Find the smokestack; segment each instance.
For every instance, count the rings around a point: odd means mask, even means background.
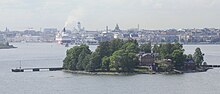
[[[63,28],[63,32],[66,32],[65,27]]]
[[[79,23],[78,21],[78,25],[77,25],[80,32],[82,30],[81,25],[80,21]]]
[[[108,26],[106,26],[106,32],[110,31],[108,30]]]

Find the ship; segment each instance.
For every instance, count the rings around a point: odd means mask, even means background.
[[[56,37],[56,41],[60,44],[67,44],[72,42],[72,39],[66,31],[65,28],[63,30],[57,33]]]

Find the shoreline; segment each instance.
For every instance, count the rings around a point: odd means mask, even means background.
[[[182,71],[178,71],[164,72],[93,72],[79,71],[65,70],[62,71],[64,72],[76,74],[89,75],[119,75],[123,76],[130,75],[147,74],[153,75],[152,74],[154,75],[157,74],[169,75],[176,74],[194,73],[206,72],[210,69],[213,69],[211,68],[207,68],[209,69],[205,69],[198,71],[200,70],[194,70]]]
[[[125,75],[123,76],[128,75],[135,75],[138,73],[126,73],[112,72],[93,72],[79,71],[65,70],[63,70],[64,72],[76,74],[89,75]]]

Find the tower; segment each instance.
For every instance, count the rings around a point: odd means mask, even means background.
[[[116,26],[114,30],[116,32],[120,31],[119,25],[117,23]]]
[[[79,31],[81,31],[81,23],[79,22],[78,21],[77,26]]]

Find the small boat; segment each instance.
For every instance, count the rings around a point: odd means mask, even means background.
[[[12,72],[24,72],[24,69],[20,69],[16,68],[17,69],[12,69]]]
[[[24,72],[24,69],[21,68],[21,60],[20,62],[20,67],[15,69],[11,69],[13,73],[14,72]]]

